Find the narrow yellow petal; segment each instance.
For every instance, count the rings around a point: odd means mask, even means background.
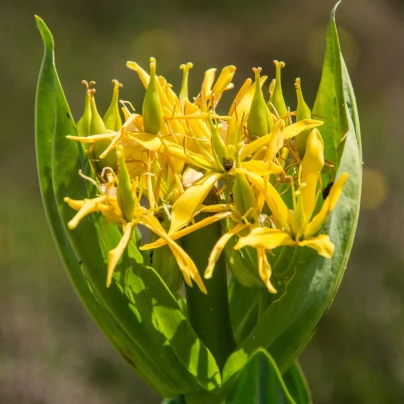
[[[217,261],[225,246],[230,239],[236,234],[244,229],[249,226],[248,224],[240,223],[232,229],[220,237],[213,248],[209,256],[207,268],[205,269],[204,276],[205,279],[209,279],[212,277],[214,268]]]
[[[72,230],[76,228],[82,219],[89,214],[100,210],[101,204],[107,200],[109,196],[105,195],[100,197],[92,199],[84,199],[79,211],[77,213],[68,223],[68,228]],[[74,201],[67,197],[63,200],[70,205],[73,209],[80,205],[77,203],[82,201]]]
[[[319,235],[319,236],[300,241],[298,243],[299,246],[306,246],[313,249],[317,251],[318,254],[326,258],[332,258],[334,251],[335,246],[330,240],[329,236],[324,234]]]
[[[284,139],[288,139],[298,135],[299,134],[304,131],[310,129],[323,125],[323,122],[321,121],[310,119],[306,119],[285,127],[283,131],[283,135]],[[253,154],[263,147],[268,145],[272,137],[272,133],[251,142],[242,149],[240,157],[242,161],[248,156]]]
[[[349,175],[347,172],[344,172],[333,185],[327,198],[328,199],[330,200],[330,212],[334,209],[339,199],[342,192],[343,187]]]
[[[252,84],[252,78],[247,78],[241,87],[233,101],[229,110],[228,114],[230,117],[234,113],[236,105],[238,105],[250,88]]]
[[[287,246],[296,245],[296,242],[290,237],[288,233],[282,230],[270,228],[256,227],[246,236],[240,238],[234,248],[237,250],[242,248],[246,246],[257,247],[261,247],[267,250],[271,250],[281,246]]]
[[[311,237],[315,235],[321,228],[327,216],[334,208],[341,194],[344,184],[348,177],[348,173],[343,173],[335,183],[332,187],[328,196],[325,200],[319,212],[306,227],[304,231],[306,237]]]
[[[274,287],[270,281],[270,279],[272,275],[272,270],[267,258],[266,253],[264,248],[259,247],[257,248],[258,264],[258,270],[259,274],[267,289],[269,293],[275,294],[278,292],[277,291]]]
[[[171,238],[165,231],[157,219],[153,216],[149,216],[145,215],[142,219],[142,223],[151,230],[166,241],[169,247],[176,259],[178,263],[180,269],[184,276],[184,279],[187,284],[192,287],[191,277],[198,286],[202,293],[208,294],[202,279],[195,264],[186,252],[176,243]]]
[[[216,222],[223,219],[231,216],[233,212],[221,212],[215,215],[207,217],[198,222],[193,225],[187,227],[169,235],[172,240],[176,240],[185,236],[199,229]],[[161,238],[152,243],[146,244],[140,247],[140,250],[147,250],[157,248],[167,244],[166,239]]]
[[[214,94],[215,103],[217,103],[221,97],[222,93],[227,89],[232,80],[236,70],[236,67],[232,65],[223,68],[216,82],[213,87],[212,92],[213,96]]]
[[[107,277],[106,286],[109,287],[112,281],[112,276],[115,269],[126,248],[131,236],[131,234],[133,227],[133,223],[127,223],[123,225],[123,231],[124,229],[123,235],[117,247],[112,250],[108,252],[108,264]]]
[[[201,90],[201,102],[204,108],[205,107],[206,107],[207,102],[210,98],[212,94],[212,88],[215,76],[217,69],[213,68],[211,68],[205,72],[204,79]]]
[[[208,172],[185,191],[176,201],[173,206],[172,211],[171,225],[170,226],[169,234],[175,233],[178,230],[189,223],[204,200],[214,185],[223,175],[222,173]]]
[[[320,133],[317,129],[313,129],[308,136],[307,140],[306,151],[302,162],[301,183],[305,185],[299,189],[304,210],[304,216],[308,222],[311,218],[316,204],[318,193],[318,188],[321,174],[324,164],[324,144]]]
[[[110,133],[93,135],[84,137],[67,135],[66,137],[68,140],[72,140],[79,141],[83,143],[94,143],[101,140],[114,138],[116,136],[116,132],[112,132]]]

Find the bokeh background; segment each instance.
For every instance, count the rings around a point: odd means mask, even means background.
[[[49,232],[40,199],[35,164],[34,139],[34,102],[36,82],[43,50],[33,17],[36,13],[45,20],[55,36],[57,65],[60,77],[75,118],[82,114],[84,95],[81,79],[97,81],[97,103],[102,113],[108,105],[114,77],[125,84],[120,96],[140,108],[144,91],[136,75],[125,67],[126,60],[135,60],[146,67],[149,56],[157,57],[159,74],[163,74],[178,88],[181,78],[179,64],[192,61],[195,67],[191,72],[191,92],[196,95],[206,68],[237,65],[236,85],[252,75],[251,66],[262,66],[266,74],[274,75],[273,59],[285,60],[283,87],[290,106],[295,106],[293,84],[295,76],[301,77],[307,101],[312,105],[319,81],[325,42],[325,28],[334,0],[243,1],[239,0],[211,1],[59,0],[1,0],[0,5],[0,129],[2,156],[0,163],[1,192],[0,201],[0,404],[109,404],[160,403],[159,399],[112,348],[84,310],[68,282]],[[346,274],[336,300],[301,359],[317,404],[349,403],[362,404],[403,403],[404,397],[404,179],[400,168],[404,161],[404,136],[402,123],[404,112],[404,2],[400,0],[344,0],[338,11],[337,18],[342,46],[356,91],[362,126],[364,157],[364,187],[361,216],[357,236]]]

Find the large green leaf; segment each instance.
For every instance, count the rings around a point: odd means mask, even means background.
[[[78,293],[97,322],[111,340],[118,346],[121,353],[137,366],[139,372],[161,395],[170,396],[180,393],[198,391],[201,387],[212,391],[220,385],[220,374],[212,355],[197,337],[178,305],[177,301],[154,270],[143,266],[136,259],[136,250],[133,243],[119,266],[110,289],[105,287],[107,251],[118,245],[121,234],[115,226],[107,226],[102,216],[92,215],[82,220],[78,229],[72,231],[68,230],[66,224],[75,213],[62,201],[66,195],[76,199],[84,199],[95,192],[77,175],[80,168],[88,175],[93,176],[92,170],[86,159],[81,145],[67,140],[65,136],[75,134],[74,123],[58,79],[54,63],[53,40],[50,32],[41,19],[37,18],[37,23],[45,44],[45,54],[38,85],[37,108],[37,146],[39,174],[44,202],[56,242]],[[109,323],[115,324],[116,329],[111,330]]]
[[[296,403],[301,404],[312,404],[311,395],[307,382],[299,363],[296,360],[293,364],[283,376],[283,379],[286,385],[289,392],[294,399]]]
[[[338,2],[332,11],[327,32],[327,44],[320,85],[315,102],[313,110],[313,116],[317,119],[321,120],[325,123],[320,129],[325,145],[325,159],[332,161],[338,161],[340,148],[338,147],[343,139],[348,127],[348,121],[346,113],[346,102],[341,102],[346,95],[344,93],[344,78],[342,74],[343,64],[337,30],[335,23],[335,16],[336,10],[340,2]]]
[[[295,401],[290,393],[274,360],[265,350],[260,349],[253,353],[232,387],[226,402],[228,404],[243,404],[247,403],[252,404],[303,404],[305,403]]]
[[[80,299],[94,320],[115,347],[121,354],[155,389],[163,394],[169,394],[177,389],[157,366],[144,355],[141,349],[135,344],[105,307],[101,303],[93,293],[93,289],[82,269],[79,260],[73,250],[67,237],[59,215],[56,203],[52,181],[52,142],[57,111],[56,99],[55,94],[61,91],[57,74],[54,68],[53,39],[48,29],[40,18],[36,17],[37,25],[44,42],[44,56],[39,77],[36,98],[36,106],[35,125],[37,162],[39,181],[43,203],[52,234],[68,275]],[[70,111],[66,104],[64,114],[71,116]]]
[[[338,98],[322,101],[331,104],[327,107],[332,112],[331,116],[339,116],[340,120],[334,129],[339,128],[338,138],[345,140],[336,146],[341,154],[339,165],[336,171],[336,178],[343,172],[349,172],[349,177],[337,206],[326,222],[322,231],[328,234],[335,245],[335,251],[331,260],[322,258],[314,251],[307,248],[301,249],[295,275],[287,286],[287,291],[281,299],[271,304],[249,335],[227,361],[223,376],[224,382],[230,383],[247,362],[251,354],[259,347],[266,347],[283,373],[289,368],[310,340],[318,324],[332,302],[344,273],[352,246],[359,213],[362,171],[361,147],[356,105],[351,83],[341,55],[336,34],[334,9],[332,13],[327,38],[328,44],[326,54],[327,63],[335,66],[339,62],[341,67],[327,70],[323,74],[322,83],[329,82],[329,93],[338,94]],[[325,91],[323,83],[318,92]],[[340,110],[340,104],[344,109],[344,116]],[[344,92],[339,93],[340,83]],[[331,138],[324,140],[330,142]]]

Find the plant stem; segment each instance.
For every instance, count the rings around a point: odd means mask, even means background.
[[[189,404],[224,404],[226,403],[227,395],[228,394],[224,393],[220,395],[214,395],[210,393],[206,392],[199,392],[201,393],[196,393],[188,395],[185,396],[186,403]]]
[[[226,266],[224,254],[222,254],[216,264],[212,278],[204,281],[208,293],[205,295],[195,286],[191,288],[186,285],[186,294],[189,320],[195,331],[198,336],[207,347],[213,355],[220,369],[222,369],[227,358],[233,351],[236,346],[231,325],[227,283]],[[183,248],[190,256],[196,265],[202,277],[208,262],[209,255],[215,244],[221,235],[220,226],[218,222],[196,231],[183,238]]]

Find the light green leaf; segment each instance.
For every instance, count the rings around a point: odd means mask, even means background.
[[[294,399],[296,403],[301,404],[312,404],[311,394],[305,377],[301,368],[297,360],[296,360],[288,370],[283,376],[283,379],[287,387],[289,392]]]
[[[136,345],[110,313],[100,302],[94,293],[93,289],[81,267],[81,262],[74,252],[67,237],[57,209],[52,180],[52,143],[55,127],[55,119],[57,107],[56,93],[61,93],[58,77],[54,67],[53,40],[51,33],[40,18],[36,17],[37,26],[43,38],[45,51],[37,86],[35,124],[37,163],[40,188],[46,214],[51,231],[60,255],[69,277],[80,299],[94,320],[115,347],[121,354],[160,394],[165,395],[173,394],[177,391],[176,387],[153,362],[148,359],[140,347]],[[66,103],[63,113],[68,120],[67,113],[71,119],[71,113]],[[73,123],[70,130],[74,133]]]
[[[259,349],[251,355],[249,360],[239,375],[231,389],[226,404],[243,404],[247,403],[252,404],[303,404],[305,403],[295,401],[288,390],[280,372],[273,358],[263,349]]]
[[[87,162],[81,144],[66,140],[66,135],[75,135],[74,123],[57,76],[54,64],[53,41],[51,34],[41,19],[37,18],[37,23],[45,43],[45,55],[38,86],[37,107],[37,146],[39,174],[48,218],[61,254],[65,257],[66,269],[72,278],[80,296],[93,315],[98,308],[96,321],[116,346],[124,345],[120,352],[132,362],[144,378],[163,396],[172,396],[180,393],[196,391],[202,388],[214,390],[220,383],[220,374],[212,355],[197,337],[179,307],[177,301],[154,270],[143,266],[135,259],[137,250],[132,242],[118,267],[110,288],[106,288],[106,253],[118,244],[121,233],[114,225],[107,226],[102,216],[92,215],[82,220],[78,229],[69,231],[66,224],[75,213],[62,201],[65,196],[80,199],[93,196],[95,191],[92,185],[77,175],[80,168],[85,174],[94,177],[91,166]],[[114,335],[108,321],[116,326],[118,331]],[[78,288],[79,281],[87,284],[87,288]],[[80,259],[82,270],[76,265]]]
[[[259,347],[265,347],[275,360],[282,372],[287,370],[305,347],[314,333],[318,324],[332,302],[342,279],[352,246],[359,214],[362,174],[362,161],[359,128],[356,105],[350,80],[338,47],[332,47],[338,54],[333,57],[341,63],[340,68],[332,70],[339,77],[334,77],[328,83],[330,93],[337,94],[339,98],[326,99],[322,102],[332,103],[323,108],[332,112],[332,116],[340,116],[340,120],[336,127],[341,132],[333,132],[340,138],[345,137],[345,141],[339,145],[341,156],[336,173],[336,179],[344,172],[348,172],[349,176],[337,206],[327,220],[322,231],[327,234],[335,245],[335,251],[332,259],[325,259],[312,250],[301,248],[295,274],[287,287],[286,292],[279,300],[272,302],[249,335],[227,361],[223,376],[224,382],[231,384],[238,372],[242,369],[252,353]],[[328,43],[335,35],[335,8],[332,13],[328,35]],[[344,105],[344,117],[340,109],[340,105]],[[338,92],[342,82],[343,94]],[[326,57],[331,58],[328,48]],[[329,137],[325,142],[333,142]],[[348,126],[348,132],[345,128],[345,121]],[[336,109],[340,110],[337,115]]]
[[[348,122],[346,114],[346,105],[343,101],[345,96],[342,71],[343,65],[335,19],[336,10],[340,2],[338,2],[333,9],[331,14],[327,32],[327,43],[320,85],[315,102],[313,110],[313,118],[322,120],[325,124],[319,128],[324,140],[325,148],[325,159],[334,162],[339,160],[338,146],[343,139],[348,129]]]

